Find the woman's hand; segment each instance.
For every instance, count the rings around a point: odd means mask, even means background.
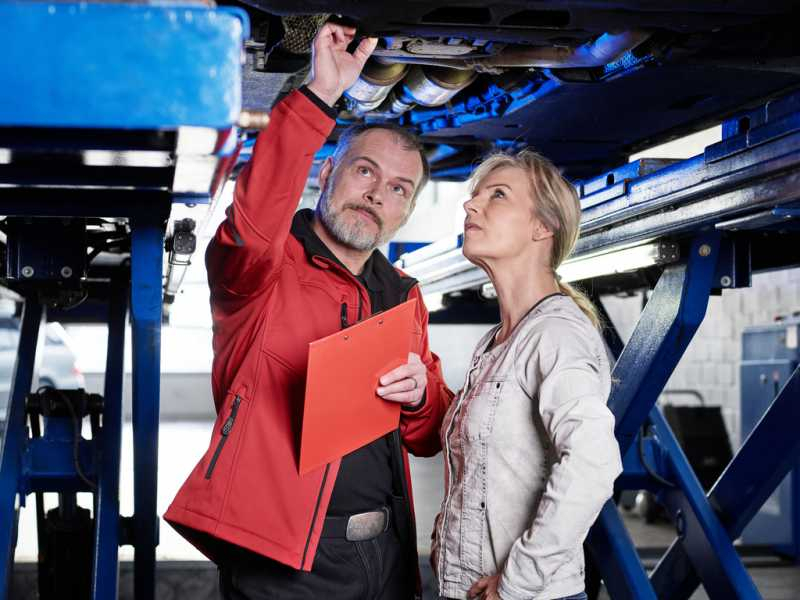
[[[480,598],[483,600],[501,600],[501,599],[497,591],[500,575],[495,575],[483,577],[473,584],[468,593],[468,598]]]
[[[377,38],[364,38],[352,55],[347,50],[348,45],[353,41],[356,31],[353,27],[349,27],[327,22],[318,32],[312,45],[312,67],[310,81],[306,87],[328,105],[332,107],[345,90],[353,85],[377,43]]]

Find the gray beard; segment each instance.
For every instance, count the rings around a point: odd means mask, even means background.
[[[328,200],[329,186],[327,184],[320,197],[317,211],[321,222],[329,234],[338,242],[347,247],[360,251],[370,251],[385,243],[382,223],[379,227],[378,231],[374,233],[367,229],[367,225],[359,222],[350,223],[341,218],[342,213],[331,210]],[[341,211],[348,210],[344,207]]]

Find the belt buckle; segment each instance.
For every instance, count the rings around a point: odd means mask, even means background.
[[[366,541],[376,537],[388,529],[389,521],[389,513],[388,508],[383,507],[380,511],[367,512],[354,515],[349,517],[346,530],[346,539],[349,541]]]

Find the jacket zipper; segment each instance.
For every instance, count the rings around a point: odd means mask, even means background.
[[[234,425],[240,403],[241,403],[241,398],[237,395],[233,401],[230,414],[224,423],[221,429],[221,437],[217,445],[206,472],[205,475],[205,479],[210,479],[216,466],[217,461]]]
[[[319,510],[323,493],[331,464],[327,464],[324,473],[314,511],[311,523],[305,546],[301,563],[301,568],[305,564],[314,526]]]

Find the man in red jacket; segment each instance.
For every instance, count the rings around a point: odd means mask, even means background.
[[[417,195],[429,175],[421,144],[413,136],[398,128],[360,126],[341,135],[335,154],[322,165],[319,177],[322,191],[317,211],[295,211],[314,157],[335,125],[333,103],[355,82],[376,41],[364,39],[352,55],[346,51],[355,31],[329,22],[314,41],[311,82],[275,105],[268,128],[259,136],[252,159],[238,178],[233,203],[206,254],[214,327],[212,385],[218,415],[209,449],[184,483],[164,518],[220,566],[222,593],[227,598],[409,599],[419,595],[415,533],[407,452],[429,457],[440,450],[438,428],[452,395],[444,385],[438,358],[429,351],[427,331],[428,316],[416,282],[393,268],[375,248],[388,240],[409,217]],[[302,476],[298,474],[297,456],[309,343],[413,297],[418,300],[409,362],[383,376],[376,391],[384,400],[401,404],[400,428],[346,456]]]

